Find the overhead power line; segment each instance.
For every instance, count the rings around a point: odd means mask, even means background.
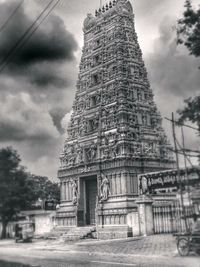
[[[184,148],[180,149],[180,151],[185,152],[191,153],[195,153],[200,154],[200,150],[196,150]],[[171,149],[170,146],[168,149],[172,150]]]
[[[21,6],[23,4],[24,0],[22,0],[13,11],[11,14],[3,24],[0,28],[0,32],[3,31],[3,30],[12,18]]]
[[[180,123],[178,121],[174,120],[174,124],[175,123],[180,126],[185,126],[183,127],[191,128],[191,129],[199,131],[199,129],[186,124]],[[165,118],[165,119],[171,122],[172,122],[172,120],[166,117]]]
[[[1,64],[0,70],[1,72],[4,68],[7,62],[7,59],[8,61],[17,49],[20,44],[28,34],[34,27],[38,21],[43,15],[49,7],[53,2],[55,0],[51,0],[42,11],[35,20],[22,35],[14,45],[5,57],[1,62],[0,64]]]
[[[60,1],[61,0],[57,0],[57,1],[50,9],[47,13],[42,19],[38,25],[33,29],[32,30],[25,38],[19,46],[17,50],[18,50],[24,47],[24,46],[29,40],[36,31],[47,17],[48,17],[53,10],[58,4]],[[8,62],[4,67],[3,65],[3,69],[10,63]],[[1,68],[0,71],[1,73]]]
[[[33,34],[38,28],[42,23],[49,15],[56,6],[60,1],[61,0],[57,0],[55,4],[52,6],[48,12],[43,18],[42,17],[51,5],[54,1],[55,0],[51,0],[46,6],[36,19],[29,27],[19,39],[12,48],[6,56],[2,61],[1,63],[0,72],[2,72],[5,67],[9,64],[9,60],[15,55],[16,51],[24,46],[26,42],[30,39]],[[42,18],[39,24],[37,26],[37,22]]]
[[[190,154],[182,152],[184,151],[180,149],[176,151],[178,152],[177,153],[181,155],[183,155],[189,157],[199,158],[199,156],[197,155]],[[175,152],[175,150],[171,148],[169,148],[170,151]]]
[[[195,153],[200,154],[200,150],[195,150],[186,148],[183,148],[179,150],[183,152],[183,153],[186,152],[191,153]],[[172,150],[170,147],[168,149]]]
[[[200,150],[194,150],[185,148],[184,150],[187,152],[200,153]]]
[[[61,0],[57,0],[57,1],[51,8],[47,13],[42,19],[40,22],[32,31],[20,45],[19,48],[20,49],[24,46],[36,31],[44,21],[50,14],[53,10],[58,4]]]

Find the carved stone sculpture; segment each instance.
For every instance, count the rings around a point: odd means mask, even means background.
[[[110,183],[106,175],[102,174],[101,177],[102,180],[100,186],[100,201],[102,202],[107,200],[110,193]]]
[[[72,192],[72,201],[74,205],[77,204],[78,194],[78,188],[77,181],[72,179],[70,182],[71,182]]]
[[[90,147],[89,146],[86,150],[87,161],[89,161],[89,162],[94,160],[96,157],[97,148],[95,144],[91,144]]]
[[[61,182],[72,179],[73,203],[77,203],[77,195],[79,190],[80,198],[85,203],[84,190],[88,191],[92,188],[99,193],[100,202],[106,201],[108,197],[113,198],[120,195],[127,204],[127,196],[133,195],[133,200],[138,191],[137,173],[168,168],[173,168],[173,162],[168,142],[161,124],[162,120],[154,102],[154,95],[149,83],[135,29],[134,16],[130,2],[126,0],[114,0],[112,7],[98,10],[95,17],[89,13],[83,24],[84,41],[77,84],[77,89],[70,122],[68,126],[65,148],[60,157],[61,164],[58,175]],[[73,224],[78,225],[79,212],[86,213],[82,202],[79,207],[73,209],[76,215],[73,219]],[[69,203],[61,203],[64,212],[71,208]],[[97,176],[99,172],[106,173],[108,177],[104,175],[98,180]],[[143,181],[142,191],[146,192],[146,181]],[[80,189],[78,189],[76,180],[78,175],[80,182]],[[96,179],[99,183],[98,191],[96,187]],[[60,220],[66,222],[71,226],[71,221]],[[66,190],[69,199],[72,195]],[[113,175],[113,171],[120,175]],[[122,169],[125,174],[121,175]],[[87,194],[91,196],[95,194]]]
[[[80,163],[84,161],[83,156],[83,148],[82,147],[78,145],[76,150],[77,152],[77,163]]]
[[[140,182],[140,186],[139,184],[140,190],[140,194],[142,195],[147,193],[148,191],[148,182],[146,177],[141,177]]]

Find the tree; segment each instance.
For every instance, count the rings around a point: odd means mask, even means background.
[[[196,10],[193,8],[190,0],[186,0],[185,5],[185,10],[183,14],[183,18],[179,20],[178,19],[177,38],[178,36],[177,42],[178,44],[182,44],[186,46],[192,56],[199,57],[200,55],[200,7]],[[187,99],[184,101],[186,105],[182,110],[178,110],[178,114],[180,115],[179,122],[182,123],[187,120],[191,121],[192,123],[196,123],[200,133],[200,96],[195,96],[197,97]]]
[[[178,114],[180,115],[179,119],[179,123],[183,123],[187,120],[191,121],[192,123],[196,123],[198,127],[199,133],[200,131],[200,96],[195,96],[197,97],[187,99],[183,101],[187,104],[186,105],[182,110],[178,110]]]
[[[185,10],[183,14],[183,18],[182,18],[178,20],[177,37],[177,43],[185,45],[189,51],[191,55],[195,55],[193,56],[198,57],[200,56],[200,7],[196,10],[193,8],[190,0],[186,0],[185,5]]]
[[[60,199],[60,190],[58,184],[58,183],[51,182],[47,177],[30,174],[30,178],[35,186],[33,186],[35,194],[39,200],[39,198],[45,200],[49,198],[56,200],[58,203]]]
[[[20,166],[20,161],[21,161],[20,157],[16,151],[10,147],[0,149],[0,218],[2,222],[3,229],[2,230],[2,238],[6,238],[6,229],[8,222],[16,218],[17,214],[22,210],[31,207],[31,205],[37,198],[36,194],[32,191],[33,185],[33,181],[28,178],[28,174],[25,171],[24,167]]]

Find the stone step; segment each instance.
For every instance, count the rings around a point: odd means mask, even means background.
[[[65,241],[73,241],[86,238],[88,237],[92,238],[96,238],[95,231],[96,233],[96,229],[94,226],[76,227],[63,227],[57,226],[49,233],[44,235],[43,238],[47,239],[51,239],[55,240],[57,239],[61,239]]]
[[[44,234],[39,238],[50,239],[55,240],[61,238],[63,234],[67,234],[65,233],[69,232],[70,228],[68,227],[56,227],[52,229],[49,233]]]
[[[88,229],[82,228],[83,229],[78,228],[76,229],[71,229],[65,233],[71,232],[70,233],[78,234],[81,233],[79,234],[84,233],[82,234],[90,232],[97,230],[94,228],[86,228]]]
[[[57,232],[65,232],[70,231],[68,230],[72,228],[69,227],[59,226],[57,226],[53,228],[52,231]],[[74,228],[75,228],[75,227],[74,226]]]
[[[70,229],[70,231],[66,233],[65,232],[62,236],[62,239],[65,241],[72,241],[88,238],[92,238],[96,236],[92,233],[96,232],[96,228],[92,226],[93,227],[79,227]]]

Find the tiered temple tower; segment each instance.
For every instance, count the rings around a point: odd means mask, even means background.
[[[169,149],[169,144],[161,124],[162,120],[153,99],[153,94],[148,81],[147,74],[135,31],[133,10],[129,0],[116,0],[95,12],[95,16],[88,14],[84,22],[84,44],[78,78],[76,95],[73,105],[73,111],[68,129],[68,136],[65,142],[63,151],[60,158],[61,162],[58,174],[61,184],[61,205],[57,213],[58,225],[71,227],[75,226],[96,225],[100,237],[124,237],[131,233],[127,221],[127,214],[137,209],[135,201],[139,193],[137,174],[173,168],[173,159]]]

